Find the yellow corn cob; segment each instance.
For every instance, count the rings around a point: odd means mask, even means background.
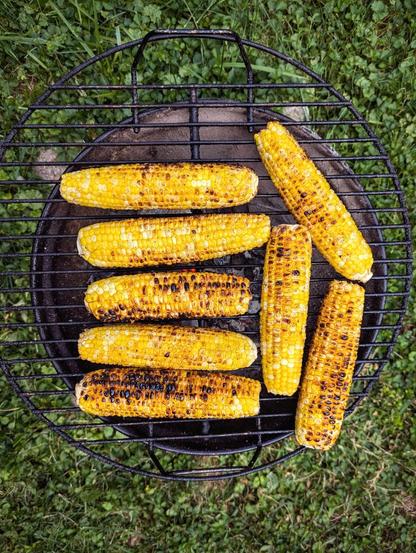
[[[251,169],[242,166],[221,164],[195,164],[189,163],[159,164],[145,163],[141,164],[129,164],[86,169],[64,174],[61,180],[60,191],[63,198],[69,202],[85,206],[116,209],[147,209],[151,208],[176,209],[217,208],[235,206],[249,202],[257,194],[258,177]]]
[[[293,395],[297,389],[301,374],[306,322],[308,309],[309,287],[312,249],[310,235],[306,228],[298,225],[282,225],[273,228],[267,247],[264,269],[261,303],[260,329],[263,375],[264,382],[268,391],[274,394]]]
[[[360,285],[341,281],[333,281],[323,303],[318,320],[301,386],[296,415],[296,437],[299,444],[322,450],[326,450],[333,446],[337,439],[341,428],[345,409],[347,404],[357,355],[364,304],[364,290]]]
[[[243,277],[221,273],[178,271],[179,272],[150,273],[112,277],[94,282],[88,286],[85,297],[85,306],[98,319],[104,321],[129,321],[145,319],[174,319],[182,316],[190,318],[205,317],[233,316],[243,314],[247,311],[251,297],[249,280]]]
[[[236,418],[256,415],[259,411],[260,382],[240,376],[186,371],[165,370],[122,369],[121,368],[98,370],[87,374],[76,386],[75,391],[78,405],[84,411],[93,415],[104,416],[162,418]]]
[[[217,214],[192,217],[145,218],[98,223],[80,229],[77,242],[79,254],[92,265],[103,267],[139,267],[153,265],[167,265],[184,262],[200,261],[245,251],[262,245],[267,241],[270,233],[270,219],[265,215],[241,214]]]
[[[95,363],[148,368],[208,370],[232,370],[246,367],[252,364],[257,356],[257,349],[253,341],[246,336],[234,332],[216,329],[152,324],[144,324],[130,325],[104,326],[86,330],[79,336],[78,347],[79,353],[81,358]]]
[[[263,162],[275,185],[290,211],[299,223],[307,227],[319,251],[340,274],[349,279],[367,282],[372,276],[371,268],[373,263],[372,252],[345,206],[332,189],[325,178],[288,131],[278,122],[268,122],[267,128],[255,135],[256,143]]]

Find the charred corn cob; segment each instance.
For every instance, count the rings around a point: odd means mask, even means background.
[[[79,254],[92,265],[103,267],[139,267],[153,265],[169,265],[181,262],[200,261],[245,251],[262,245],[267,241],[270,233],[270,219],[265,215],[235,214],[217,214],[192,217],[145,218],[97,223],[80,229],[77,242]]]
[[[151,273],[110,277],[93,283],[88,286],[85,297],[85,306],[98,319],[104,321],[129,321],[145,319],[174,319],[182,316],[190,318],[202,317],[233,316],[243,314],[247,311],[251,297],[249,280],[243,277],[221,273],[178,271],[179,272]]]
[[[318,250],[340,274],[349,279],[367,282],[372,276],[371,268],[373,263],[372,252],[345,206],[332,189],[325,178],[288,131],[277,122],[268,122],[267,128],[255,135],[256,144],[264,164],[287,206],[299,223],[307,227]]]
[[[305,227],[297,225],[282,225],[273,228],[267,247],[262,288],[260,325],[263,377],[267,390],[273,394],[290,395],[294,394],[298,387],[301,373],[308,305],[312,247],[309,233]]]
[[[302,382],[296,415],[296,438],[301,445],[322,450],[326,450],[333,446],[339,435],[348,399],[357,355],[364,304],[364,290],[360,285],[341,281],[333,281],[322,305]]]
[[[139,324],[135,325],[112,325],[88,329],[81,334],[78,343],[78,349],[81,358],[96,363],[147,368],[208,370],[231,370],[246,367],[252,364],[257,356],[257,348],[251,339],[238,333],[219,329],[150,324],[146,325]]]
[[[258,176],[249,168],[235,165],[178,163],[174,164],[142,163],[144,164],[129,164],[86,169],[64,174],[61,180],[60,191],[63,198],[69,202],[84,206],[117,209],[178,209],[215,208],[235,206],[249,202],[257,194]]]
[[[259,411],[259,401],[260,385],[258,381],[239,376],[216,373],[209,373],[169,370],[160,370],[124,369],[116,368],[98,370],[87,374],[76,386],[75,392],[78,405],[84,411],[93,415],[104,416],[162,418],[236,418],[256,415]]]

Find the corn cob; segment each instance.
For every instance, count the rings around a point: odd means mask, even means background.
[[[267,247],[262,288],[260,325],[263,377],[267,390],[274,394],[293,395],[298,387],[301,373],[308,305],[312,247],[309,233],[306,228],[298,225],[282,225],[273,228]]]
[[[237,165],[177,163],[173,164],[144,163],[120,165],[86,169],[64,174],[61,180],[60,191],[63,198],[69,202],[84,206],[117,209],[195,209],[228,207],[248,203],[257,194],[258,177],[251,169]]]
[[[224,419],[253,416],[259,413],[259,401],[260,385],[258,381],[240,376],[186,371],[129,369],[114,368],[98,370],[87,374],[76,386],[75,391],[77,403],[82,410],[93,415],[104,416],[162,418],[220,418]]]
[[[267,241],[270,233],[270,219],[265,215],[239,214],[217,214],[192,217],[145,218],[98,223],[80,229],[77,242],[79,254],[92,265],[103,267],[140,267],[152,265],[169,265],[182,262],[200,261],[245,251],[262,245]]]
[[[146,325],[138,324],[136,325],[126,325],[106,326],[88,329],[81,334],[78,343],[78,348],[81,359],[97,363],[146,368],[208,370],[232,370],[246,367],[252,364],[257,356],[257,348],[251,339],[238,333],[219,329],[150,324]]]
[[[325,178],[288,131],[277,122],[268,122],[267,128],[255,135],[256,143],[263,162],[275,185],[289,209],[298,222],[308,228],[313,240],[320,252],[339,273],[348,279],[366,282],[372,277],[371,269],[373,262],[372,252],[345,206],[332,189]]]
[[[233,316],[243,314],[247,311],[251,297],[249,280],[243,277],[219,273],[180,271],[177,272],[151,273],[110,277],[94,282],[88,286],[85,297],[85,306],[98,319],[104,321],[131,321],[149,318],[154,319],[174,319],[182,316],[190,318],[202,317]]]
[[[296,437],[299,444],[316,449],[326,450],[333,446],[337,439],[341,428],[345,409],[347,404],[357,355],[364,304],[364,289],[357,284],[334,280],[330,285],[329,291],[323,302],[308,358],[297,407],[296,418]]]

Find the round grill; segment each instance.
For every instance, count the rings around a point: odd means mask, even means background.
[[[133,217],[137,212],[120,212],[80,207],[66,203],[59,195],[59,179],[61,172],[118,163],[149,161],[187,161],[238,162],[252,167],[260,177],[259,195],[249,204],[220,212],[268,213],[274,225],[294,222],[269,179],[255,148],[252,133],[264,127],[269,120],[278,119],[289,128],[346,204],[372,248],[375,260],[373,278],[366,286],[365,312],[354,381],[347,413],[352,413],[374,384],[396,341],[409,293],[411,273],[410,227],[397,176],[382,145],[350,102],[310,70],[279,52],[241,38],[229,31],[153,31],[143,39],[114,48],[82,64],[57,82],[31,107],[4,141],[0,155],[1,188],[10,192],[2,195],[3,220],[0,241],[3,262],[2,281],[3,370],[15,391],[22,397],[32,411],[73,445],[107,463],[128,471],[170,479],[214,479],[241,475],[275,465],[302,451],[293,441],[296,399],[269,395],[263,388],[259,416],[231,421],[98,419],[84,414],[72,404],[73,387],[87,371],[98,367],[78,359],[76,340],[83,329],[100,324],[83,307],[83,293],[90,282],[103,277],[137,271],[93,269],[77,255],[76,236],[79,228],[92,222]],[[236,69],[235,83],[145,84],[140,77],[144,51],[150,43],[185,37],[196,39],[214,39],[241,58],[229,65]],[[243,332],[258,342],[260,294],[264,248],[198,264],[195,268],[230,272],[248,277],[252,282],[253,299],[247,316],[182,321],[186,325],[219,327]],[[328,282],[339,277],[314,249],[308,324],[307,347]],[[131,81],[123,85],[124,76],[113,70],[113,83],[99,83],[100,63],[120,65],[120,58],[131,60]],[[264,73],[253,70],[249,59],[264,59],[276,72],[270,81],[261,80]],[[252,367],[236,372],[261,380],[260,357]],[[150,218],[168,213],[159,210],[146,212]]]

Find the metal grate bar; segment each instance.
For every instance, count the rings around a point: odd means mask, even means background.
[[[278,89],[317,88],[328,88],[327,83],[302,83],[288,82],[286,83],[196,83],[192,83],[192,87],[199,90],[208,89],[217,89],[221,90],[234,89],[246,89],[250,88],[257,89]],[[99,90],[103,89],[108,90],[130,90],[134,89],[153,90],[189,90],[190,85],[173,83],[169,84],[137,84],[133,85],[125,84],[97,84],[82,85],[54,84],[50,86],[50,90]]]
[[[109,110],[138,108],[143,110],[159,108],[189,108],[193,106],[193,102],[181,101],[182,102],[152,103],[119,103],[97,104],[49,104],[39,103],[32,106],[34,110],[96,110]],[[350,102],[346,101],[328,101],[272,102],[238,102],[238,104],[232,101],[222,101],[218,100],[210,101],[205,99],[201,107],[206,108],[227,108],[239,106],[243,108],[248,107],[252,108],[293,107],[339,107],[350,106]],[[364,120],[359,118],[352,120],[352,124],[358,123],[362,124]],[[189,85],[188,90],[193,88],[193,85]]]
[[[135,128],[134,123],[73,123],[57,124],[37,123],[29,124],[17,125],[13,128],[17,130],[40,129],[104,129]],[[355,120],[339,120],[317,120],[289,121],[285,122],[285,127],[315,126],[352,125],[360,125],[363,121]],[[298,140],[299,144],[307,144],[311,143],[315,144],[324,143],[355,143],[366,142],[377,143],[376,137],[362,137],[352,138],[346,137],[344,138],[332,138],[328,139],[322,138],[314,138],[303,140]],[[205,128],[216,127],[247,127],[251,125],[254,127],[263,127],[265,123],[260,123],[233,122],[220,121],[210,122],[201,121],[192,125]],[[139,128],[154,128],[158,129],[163,128],[178,128],[189,127],[192,123],[179,122],[171,123],[149,123],[141,122]],[[233,107],[240,107],[238,103]],[[125,108],[132,107],[126,104]],[[251,107],[259,107],[254,105]]]
[[[20,148],[69,148],[104,147],[123,147],[131,146],[131,142],[122,141],[106,142],[89,142],[17,142],[6,145],[8,149]],[[146,141],[146,146],[188,146],[192,144],[201,145],[252,145],[252,140],[234,140],[230,141],[218,140],[195,139],[195,140],[162,141],[152,140]],[[336,157],[336,161],[383,161],[389,158],[387,155],[360,155],[344,156],[340,155]],[[333,161],[335,156],[310,156],[311,161]],[[191,125],[192,128],[199,128],[199,125]],[[255,161],[260,161],[259,158],[251,158]],[[23,181],[15,181],[20,185]],[[46,181],[51,183],[60,181]],[[50,163],[55,166],[55,161]],[[243,158],[248,161],[250,158]],[[31,181],[35,183],[40,181]]]
[[[352,208],[350,213],[382,213],[386,212],[397,213],[404,213],[406,212],[405,208],[376,208],[372,210],[365,208]],[[129,218],[127,216],[117,215],[107,215],[103,217],[88,215],[83,216],[79,215],[78,220],[86,220],[91,221],[95,220],[100,221],[104,219],[109,220],[116,220],[125,218]],[[2,222],[14,222],[21,221],[21,218],[17,217],[7,217],[3,218]],[[281,215],[290,215],[286,210],[277,210],[273,212],[268,212],[276,216]],[[38,217],[25,217],[25,222],[34,221],[38,221]],[[71,216],[63,216],[59,217],[59,221],[71,220]],[[53,217],[43,217],[43,221],[58,220]],[[254,210],[249,213],[255,214],[256,213],[260,213],[260,211]],[[261,213],[267,212],[266,210]],[[176,215],[172,215],[174,218]]]
[[[0,324],[0,328],[7,328],[9,329],[22,328],[56,326],[56,322],[33,322],[25,323],[4,323]],[[392,329],[399,328],[402,326],[397,324],[398,325],[362,325],[362,330],[380,329],[378,330],[387,329]],[[79,326],[80,323],[77,321],[61,321],[59,326]],[[104,325],[97,320],[97,321],[82,322],[82,326],[102,326]],[[257,334],[253,331],[245,331],[244,334]],[[116,325],[119,323],[111,323]]]
[[[41,292],[45,290],[42,288],[36,288],[26,287],[24,288],[20,288],[0,289],[0,294],[26,293],[32,293],[36,291]],[[49,287],[48,290],[51,291],[85,291],[87,286],[75,286],[73,287]],[[406,296],[408,293],[399,291],[397,292],[371,293],[367,293],[367,297],[394,296]],[[311,293],[309,297],[312,299],[317,298],[321,298],[324,296],[321,294],[317,294]],[[256,281],[252,282],[252,284]]]
[[[52,355],[44,358],[17,358],[7,359],[7,362],[9,365],[25,363],[27,364],[32,363],[43,363],[51,361],[71,361],[81,359],[77,356],[67,356],[61,357]],[[374,358],[362,358],[357,360],[357,364],[363,363],[382,362],[383,360],[381,357],[380,359]]]

